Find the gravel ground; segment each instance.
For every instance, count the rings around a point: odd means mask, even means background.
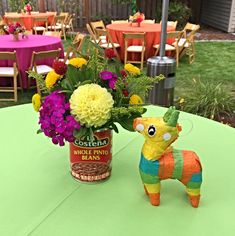
[[[196,35],[196,40],[234,40],[235,42],[235,33],[227,33],[211,27],[206,27],[204,26]]]

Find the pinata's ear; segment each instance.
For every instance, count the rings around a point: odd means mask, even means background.
[[[179,113],[181,113],[174,108],[176,107],[171,106],[173,107],[169,107],[163,118],[164,122],[168,124],[167,125],[174,127],[176,127],[178,121]]]

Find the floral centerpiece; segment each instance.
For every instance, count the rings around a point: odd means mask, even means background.
[[[33,8],[30,2],[28,2],[24,7],[24,11],[28,14],[30,15],[32,10],[33,10]]]
[[[130,24],[134,23],[137,23],[140,28],[140,24],[145,18],[145,16],[142,12],[141,14],[139,11],[137,12],[132,16],[129,16],[129,21],[132,23]]]
[[[146,93],[152,88],[152,84],[160,79],[159,77],[152,78],[145,75],[136,67],[131,64],[127,64],[124,66],[113,57],[115,55],[112,49],[107,49],[104,55],[100,56],[95,49],[89,58],[78,57],[70,59],[68,65],[61,61],[55,61],[53,67],[53,71],[49,72],[45,78],[41,75],[38,75],[34,72],[29,72],[29,76],[35,78],[42,92],[47,94],[45,98],[42,102],[39,94],[35,94],[32,99],[35,110],[39,112],[39,122],[40,128],[39,132],[43,132],[47,137],[51,138],[53,143],[63,146],[66,141],[70,143],[71,159],[71,173],[77,179],[84,181],[96,181],[107,178],[110,174],[111,169],[110,164],[111,158],[112,134],[111,129],[118,133],[118,124],[127,130],[133,131],[133,121],[136,117],[140,117],[146,110],[143,106]]]
[[[7,26],[6,25],[6,30],[8,33],[13,35],[14,40],[19,40],[19,36],[20,32],[22,34],[22,38],[24,38],[26,36],[25,32],[25,28],[18,22],[14,23],[12,23]]]

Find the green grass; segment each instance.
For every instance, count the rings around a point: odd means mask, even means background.
[[[192,79],[199,79],[202,81],[216,82],[220,82],[230,91],[235,90],[235,42],[197,42],[196,45],[196,59],[194,63],[190,65],[188,63],[188,58],[184,57],[180,62],[176,75],[177,80],[176,85],[176,90],[175,92],[176,96],[183,97],[192,87]]]
[[[176,86],[175,93],[176,97],[184,97],[192,88],[192,78],[199,79],[203,81],[221,81],[228,91],[235,91],[235,42],[197,42],[196,45],[196,59],[194,63],[190,65],[188,63],[188,58],[186,57],[182,58],[176,73]],[[4,107],[9,106],[27,103],[31,102],[31,98],[34,91],[30,90],[25,90],[22,94],[19,90],[19,98],[17,103],[11,102],[0,102],[0,107]],[[68,40],[64,42],[65,51],[72,40]]]

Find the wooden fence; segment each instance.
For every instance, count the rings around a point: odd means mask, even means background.
[[[129,3],[122,4],[118,3],[118,0],[46,0],[45,3],[45,10],[50,11],[55,11],[59,12],[63,11],[67,11],[74,14],[75,18],[74,25],[77,27],[84,27],[86,22],[93,20],[101,19],[105,21],[105,23],[109,23],[113,19],[127,19],[131,13],[131,9]],[[145,0],[140,2],[140,10],[145,13],[146,18],[156,19],[158,16],[158,14],[161,10],[161,4],[162,0]],[[0,0],[0,14],[4,15],[4,11],[18,10],[16,9],[11,9],[11,5],[9,4],[10,0]],[[36,11],[38,8],[38,0],[31,0],[33,3]],[[192,0],[181,0],[182,2],[186,2],[192,6]],[[15,5],[22,3],[21,0],[14,0]]]

